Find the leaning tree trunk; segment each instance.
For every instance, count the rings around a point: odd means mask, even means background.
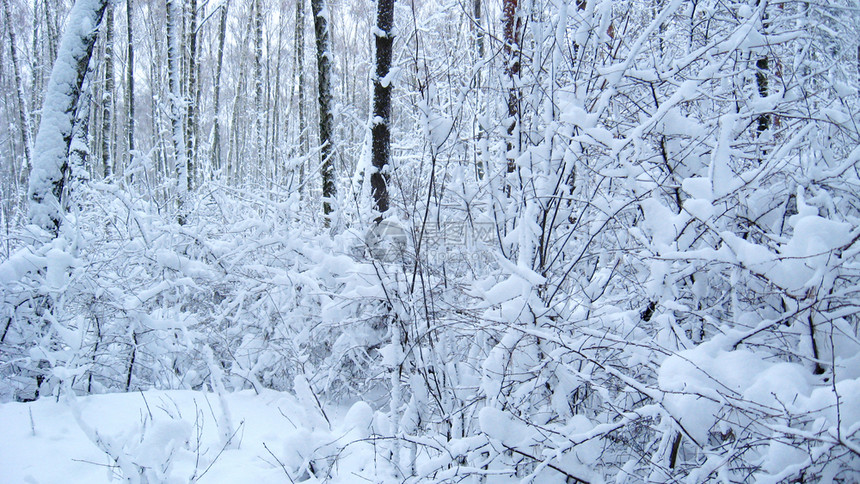
[[[331,63],[329,47],[328,11],[324,0],[311,0],[313,14],[316,43],[319,118],[319,133],[323,198],[323,209],[325,224],[329,224],[332,209],[331,202],[336,194],[332,156],[332,136],[331,91]]]
[[[388,209],[390,201],[387,187],[388,177],[386,171],[390,158],[391,81],[388,77],[392,59],[393,43],[394,0],[378,0],[377,27],[375,34],[376,54],[376,74],[373,82],[374,93],[372,129],[372,162],[374,169],[370,179],[371,183],[371,189],[374,200],[374,207],[378,213],[377,222],[381,221]]]
[[[77,0],[69,13],[67,27],[62,37],[57,55],[59,61],[54,64],[44,100],[40,125],[34,146],[33,164],[29,180],[30,222],[46,229],[54,236],[58,235],[66,200],[66,183],[69,172],[69,152],[72,139],[76,108],[81,94],[81,89],[107,3],[107,0]]]

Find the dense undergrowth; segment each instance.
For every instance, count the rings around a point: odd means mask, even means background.
[[[0,265],[1,398],[23,400],[49,395],[181,388],[220,391],[269,388],[294,391],[318,403],[368,400],[376,411],[367,440],[403,481],[480,482],[509,478],[537,482],[747,482],[854,481],[860,464],[860,307],[860,187],[857,94],[847,40],[833,35],[829,25],[856,32],[856,15],[809,3],[777,6],[785,16],[764,16],[766,5],[709,3],[709,12],[677,0],[655,10],[625,17],[609,3],[548,6],[541,27],[529,31],[533,67],[516,80],[523,92],[518,129],[509,131],[503,105],[482,119],[477,141],[464,106],[438,93],[462,88],[446,85],[406,95],[414,109],[402,109],[391,179],[393,208],[381,225],[374,224],[360,162],[352,182],[344,177],[335,222],[327,228],[310,193],[208,180],[186,202],[183,224],[178,223],[174,200],[116,179],[82,185],[56,239],[20,223],[15,233],[16,248]],[[779,71],[753,67],[761,58],[780,59]],[[818,32],[797,20],[820,15]],[[513,89],[501,79],[496,94]]]

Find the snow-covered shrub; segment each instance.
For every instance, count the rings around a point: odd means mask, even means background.
[[[49,242],[25,227],[18,238],[34,240],[2,262],[2,399],[25,398],[64,391],[97,392],[150,388],[294,390],[312,410],[329,402],[367,401],[376,408],[353,407],[363,428],[348,439],[328,440],[331,422],[311,411],[301,415],[317,427],[288,444],[283,465],[291,475],[324,480],[336,475],[339,461],[378,458],[386,479],[447,482],[465,478],[573,482],[854,480],[858,466],[858,240],[858,95],[855,87],[857,15],[849,3],[609,1],[529,3],[517,75],[496,56],[463,51],[459,4],[415,6],[413,22],[398,70],[403,91],[394,121],[391,178],[392,210],[375,226],[366,179],[370,164],[362,156],[330,229],[323,224],[311,192],[272,191],[269,183],[207,181],[186,200],[183,224],[178,224],[167,186],[88,184],[59,237]],[[444,34],[425,52],[424,36],[441,26]]]

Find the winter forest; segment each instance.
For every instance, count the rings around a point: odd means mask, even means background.
[[[556,483],[859,482],[860,471],[860,1],[843,0],[0,0],[0,429],[0,482]]]

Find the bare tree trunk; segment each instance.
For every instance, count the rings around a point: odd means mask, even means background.
[[[769,92],[768,78],[767,75],[769,68],[769,60],[766,54],[759,57],[756,61],[756,80],[759,96],[763,98],[768,96]],[[758,117],[757,130],[759,136],[770,128],[771,118],[769,114],[763,114]],[[762,15],[762,24],[763,31],[768,30],[769,24],[766,11],[767,5],[767,0],[765,0],[764,9]],[[757,0],[756,5],[760,5],[760,0]]]
[[[520,22],[518,14],[518,0],[503,0],[503,22],[505,62],[505,72],[509,80],[507,107],[509,117],[507,131],[508,138],[506,143],[508,164],[507,169],[508,173],[514,172],[516,168],[516,160],[520,147],[518,132],[520,115],[519,106],[521,95],[519,87],[520,62],[519,58],[520,52]]]
[[[263,150],[263,120],[264,116],[263,107],[264,96],[263,87],[263,25],[262,0],[255,0],[254,5],[255,58],[254,62],[255,72],[254,76],[255,88],[255,136],[256,140],[255,145],[255,152],[257,167],[262,170],[264,161]]]
[[[187,34],[187,43],[189,50],[187,66],[188,72],[186,94],[186,122],[185,127],[186,171],[186,187],[188,192],[192,191],[194,184],[197,166],[196,161],[197,103],[197,0],[189,0],[188,5],[190,24]]]
[[[73,189],[88,181],[91,154],[89,143],[89,129],[92,123],[95,127],[95,118],[99,114],[93,101],[93,86],[98,70],[90,66],[87,70],[81,89],[81,93],[76,107],[74,123],[72,129],[72,139],[69,152],[69,172],[67,184]],[[64,205],[69,206],[68,202]]]
[[[295,33],[296,59],[298,106],[298,133],[299,155],[303,156],[307,153],[306,132],[306,124],[304,112],[304,91],[305,87],[304,68],[304,28],[305,24],[304,7],[304,0],[296,0],[296,26]],[[301,172],[301,178],[303,178],[304,164],[302,164]]]
[[[134,86],[134,54],[132,12],[132,0],[126,0],[127,32],[126,96],[127,112],[127,153],[125,163],[126,168],[131,167],[133,160],[133,152],[135,149],[135,141],[134,137],[135,127],[135,109]],[[129,175],[129,182],[133,182],[133,175]]]
[[[24,93],[24,89],[20,73],[16,39],[11,18],[11,12],[9,0],[3,0],[3,5],[6,23],[6,28],[9,36],[14,78],[17,96],[21,137],[24,153],[24,158],[23,168],[20,174],[21,178],[25,177],[28,170],[32,163],[31,140],[31,128]],[[18,163],[12,160],[13,173],[17,172]],[[16,184],[20,176],[16,176]]]
[[[31,48],[32,56],[30,60],[31,82],[31,97],[30,112],[33,113],[33,123],[38,124],[40,118],[38,112],[41,105],[42,81],[41,69],[43,68],[39,46],[39,25],[38,2],[33,7]]]
[[[229,4],[228,0],[221,8],[221,12],[219,26],[219,33],[217,55],[217,63],[215,72],[214,91],[214,116],[212,146],[212,158],[213,168],[218,171],[221,167],[221,143],[220,139],[221,117],[220,113],[221,85],[221,80],[226,29],[226,23]]]
[[[331,57],[328,25],[329,21],[329,14],[325,0],[311,0],[313,14],[316,44],[319,118],[319,131],[323,203],[323,212],[326,226],[328,226],[332,209],[331,202],[336,195],[332,154],[332,125],[331,102]],[[389,65],[390,63],[390,50],[389,52]]]
[[[228,182],[242,183],[243,168],[239,161],[239,157],[241,149],[239,135],[239,119],[243,96],[247,88],[246,83],[246,76],[244,72],[240,72],[233,102],[231,117],[226,171],[228,175]]]
[[[263,68],[264,80],[264,91],[262,107],[263,118],[263,158],[265,162],[263,173],[265,177],[267,188],[272,189],[275,178],[276,168],[274,164],[274,158],[270,156],[271,136],[270,130],[272,118],[272,109],[270,108],[273,97],[272,74],[271,63],[273,56],[272,52],[271,31],[269,29],[264,37],[264,44],[266,52],[265,61]]]
[[[476,63],[483,63],[485,51],[484,40],[484,35],[482,21],[482,0],[474,0],[473,7],[473,18],[475,33],[475,47]],[[484,175],[485,166],[484,168],[483,156],[485,155],[482,141],[485,135],[483,127],[478,119],[476,118],[473,125],[477,130],[475,147],[474,151],[475,157],[474,161],[476,180],[480,180]],[[481,107],[481,94],[483,90],[483,74],[481,69],[482,65],[475,71],[478,102],[477,105]]]
[[[113,94],[114,90],[113,51],[113,7],[109,5],[106,9],[104,23],[105,34],[104,57],[104,81],[102,101],[102,129],[101,138],[102,144],[101,149],[103,174],[105,178],[110,177],[113,171],[112,119],[114,112]]]
[[[155,36],[150,46],[149,56],[151,60],[149,64],[149,74],[153,82],[153,87],[150,91],[150,103],[155,108],[150,119],[150,130],[152,137],[153,176],[169,178],[173,170],[169,165],[168,147],[170,143],[163,135],[170,130],[163,129],[165,114],[170,119],[170,111],[169,86],[167,91],[163,86],[163,79],[161,75],[161,67],[165,63],[162,56],[166,50],[162,44],[167,40],[162,36]],[[166,203],[170,196],[168,187],[164,184],[158,184],[157,192],[162,202]],[[168,96],[166,110],[158,104],[163,102],[163,94],[166,90]],[[153,22],[154,12],[149,9],[149,21]]]
[[[270,143],[271,148],[268,155],[272,161],[273,169],[272,183],[280,184],[282,179],[284,168],[281,163],[281,145],[280,141],[281,133],[281,118],[285,115],[281,111],[281,88],[283,60],[283,36],[286,24],[281,24],[278,29],[277,46],[277,52],[274,71],[275,79],[275,84],[272,90],[272,108],[269,112],[271,117],[270,126],[271,130]]]
[[[180,12],[176,9],[175,0],[167,0],[166,7],[167,16],[166,23],[168,50],[168,71],[170,98],[170,118],[172,130],[172,139],[174,151],[174,162],[176,181],[176,204],[178,212],[177,219],[180,224],[185,224],[185,203],[188,191],[188,175],[185,157],[185,145],[181,110],[180,75],[180,58],[177,43],[177,16]]]
[[[390,196],[388,190],[388,176],[387,172],[390,161],[390,134],[392,81],[389,77],[393,51],[394,30],[394,0],[377,0],[377,21],[375,33],[376,61],[376,70],[373,82],[374,89],[373,116],[371,123],[373,172],[371,174],[371,189],[374,200],[374,207],[378,214],[375,220],[378,228],[390,206]],[[401,388],[402,364],[387,369],[390,373],[390,417],[395,426],[395,436],[390,450],[398,478],[400,473],[399,467],[401,454],[400,429],[402,397]],[[389,321],[390,345],[400,351],[403,340],[400,322],[393,313]]]
[[[389,163],[390,157],[391,81],[388,76],[392,61],[393,43],[394,0],[378,0],[377,21],[377,29],[375,33],[376,55],[376,74],[373,81],[374,91],[372,129],[372,162],[374,169],[371,175],[371,189],[374,200],[374,207],[379,214],[376,221],[380,222],[389,208],[390,201],[387,186],[389,176],[385,172]]]
[[[57,40],[58,32],[57,22],[51,15],[58,9],[53,5],[49,5],[48,0],[44,0],[43,3],[44,7],[43,12],[45,16],[45,25],[46,29],[45,36],[47,52],[48,56],[46,65],[53,66],[57,55]]]

